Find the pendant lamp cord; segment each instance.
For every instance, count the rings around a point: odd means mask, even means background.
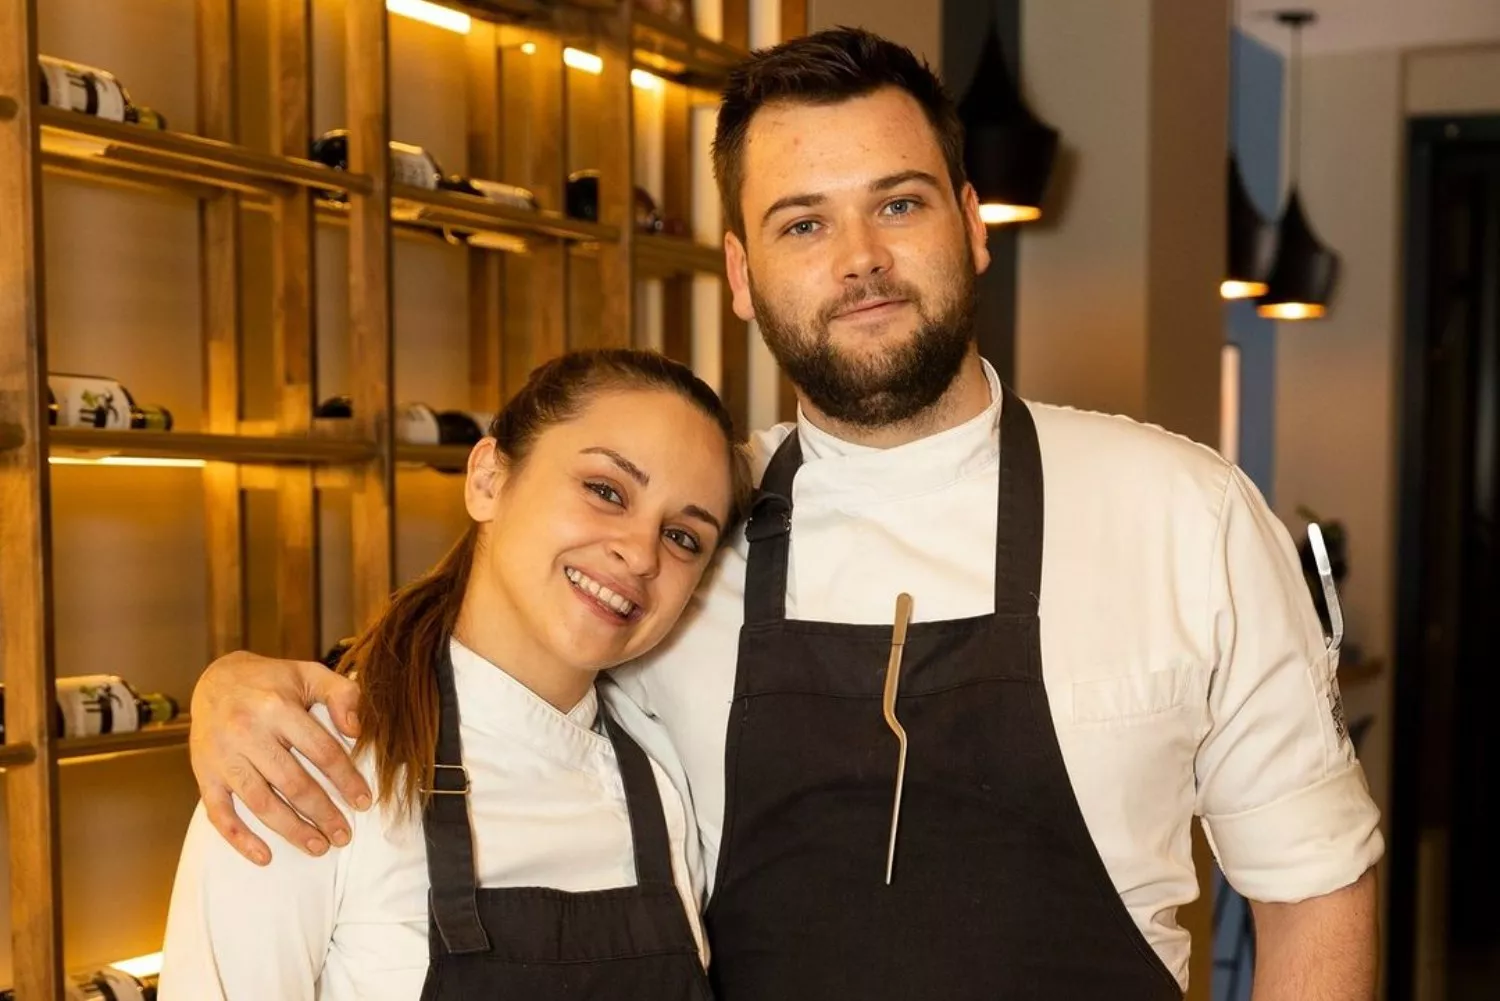
[[[1238,59],[1239,6],[1237,0],[1229,0],[1229,85],[1230,103],[1229,144],[1232,156],[1237,148],[1236,135],[1239,114]]]
[[[1292,97],[1290,132],[1291,155],[1289,168],[1290,178],[1289,190],[1294,189],[1298,181],[1300,161],[1301,131],[1301,65],[1302,61],[1301,46],[1302,25],[1298,23],[1293,25],[1292,42],[1292,65],[1291,69]]]

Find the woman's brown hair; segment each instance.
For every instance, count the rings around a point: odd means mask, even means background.
[[[378,620],[355,639],[337,663],[339,671],[353,675],[362,688],[361,729],[355,753],[369,748],[375,756],[378,799],[397,815],[409,813],[424,802],[424,790],[431,788],[438,726],[438,694],[434,668],[454,630],[463,600],[479,537],[479,526],[472,523],[458,542],[432,570],[398,590]],[[752,487],[746,455],[734,442],[732,419],[719,397],[687,367],[656,353],[632,349],[604,349],[569,353],[541,365],[494,419],[487,430],[510,469],[519,469],[544,431],[575,418],[598,393],[613,390],[663,390],[679,393],[717,423],[724,433],[733,486],[731,517],[719,541],[722,546],[747,510]]]

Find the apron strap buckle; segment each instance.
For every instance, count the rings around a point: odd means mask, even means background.
[[[432,788],[422,790],[429,795],[454,795],[467,796],[470,791],[470,781],[466,767],[461,764],[452,764],[434,763]]]
[[[757,501],[751,517],[746,526],[745,533],[747,541],[754,543],[789,534],[791,529],[791,512],[790,505],[785,498],[772,494],[765,494]]]

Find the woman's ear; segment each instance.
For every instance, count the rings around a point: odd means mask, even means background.
[[[500,453],[494,438],[485,437],[473,447],[468,460],[465,487],[465,503],[468,514],[475,522],[486,523],[494,520],[496,504],[506,477],[506,464],[504,455]]]

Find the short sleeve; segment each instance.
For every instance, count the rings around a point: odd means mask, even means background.
[[[1197,805],[1211,844],[1228,881],[1247,898],[1263,902],[1292,902],[1333,892],[1356,881],[1383,853],[1379,816],[1347,732],[1336,676],[1338,652],[1328,650],[1291,537],[1243,472],[1235,468],[1226,487],[1211,572],[1210,637],[1214,660],[1208,700],[1210,727],[1196,758]]]

